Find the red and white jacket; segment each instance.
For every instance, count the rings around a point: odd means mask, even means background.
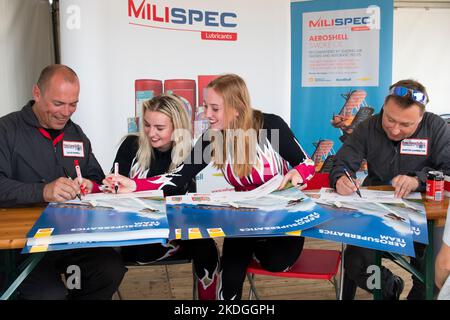
[[[271,114],[263,114],[263,125],[256,150],[256,160],[252,170],[251,174],[245,177],[238,177],[233,171],[231,156],[226,159],[225,166],[223,173],[226,180],[238,191],[249,191],[265,183],[278,174],[286,174],[289,169],[289,165],[297,170],[305,182],[311,179],[315,173],[314,162],[309,158],[295,138],[291,130],[281,117]],[[166,195],[184,193],[187,184],[191,182],[194,177],[209,164],[208,153],[206,149],[211,142],[207,131],[197,142],[190,154],[183,163],[170,173],[142,179],[136,178],[134,180],[138,186],[136,191],[162,189]]]

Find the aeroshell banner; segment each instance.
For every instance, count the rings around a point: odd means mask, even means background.
[[[291,128],[306,150],[311,155],[320,146],[320,142],[324,140],[333,142],[333,149],[337,151],[345,138],[341,130],[332,126],[330,122],[336,115],[344,118],[344,124],[351,129],[372,113],[380,110],[391,83],[392,75],[393,4],[393,0],[350,0],[346,1],[328,0],[311,1],[291,3],[291,44],[292,48],[291,67]]]

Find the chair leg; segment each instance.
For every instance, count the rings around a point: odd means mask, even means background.
[[[337,275],[333,276],[331,280],[329,280],[332,284],[335,290],[336,301],[337,300],[341,300],[340,294],[341,295],[340,279],[338,280],[336,276]]]
[[[195,270],[193,262],[192,263],[193,284],[193,300],[199,300],[198,293],[198,279]]]
[[[340,270],[339,283],[339,287],[337,299],[339,300],[343,300],[343,293],[344,275],[344,253],[346,246],[344,243],[341,243],[341,253]]]
[[[257,293],[254,281],[254,274],[252,273],[247,273],[247,277],[250,285],[249,294],[249,300],[252,300],[254,295],[257,300],[260,300],[260,298],[258,294]]]

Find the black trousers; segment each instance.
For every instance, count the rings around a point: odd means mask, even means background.
[[[94,248],[90,249],[80,249],[48,252],[36,267],[23,282],[18,289],[18,296],[20,299],[35,300],[61,300],[65,299],[84,300],[107,300],[112,298],[112,296],[117,290],[127,270],[124,266],[119,254],[113,248]],[[80,288],[68,290],[63,281],[61,275],[65,274],[67,278],[76,274],[67,267],[74,266],[79,267],[80,274]],[[22,261],[25,257],[21,256]]]
[[[258,260],[263,268],[272,272],[279,272],[288,270],[296,261],[300,255],[303,248],[304,241],[303,237],[284,236],[282,237],[259,237],[237,238],[225,238],[223,245],[221,281],[221,288],[219,291],[219,298],[227,300],[240,300],[242,296],[242,290],[246,275],[246,271],[248,266],[254,257]]]
[[[206,275],[210,277],[212,276],[218,267],[219,259],[219,253],[214,239],[210,238],[204,239],[182,240],[171,241],[169,246],[164,246],[160,244],[153,244],[121,247],[121,253],[125,262],[130,262],[151,263],[159,260],[164,261],[164,258],[173,256],[175,258],[187,258],[192,259],[196,275],[200,280]]]
[[[344,253],[344,265],[345,271],[344,275],[343,296],[343,300],[350,300],[354,299],[357,287],[359,287],[371,293],[373,292],[368,288],[367,283],[368,279],[372,274],[367,272],[368,267],[375,264],[375,256],[376,250],[353,246],[348,245]],[[394,275],[390,270],[382,266],[381,269],[381,284],[382,298],[387,299],[393,295]],[[416,258],[411,258],[410,264],[422,273],[425,266],[425,261],[424,257],[426,245],[414,242],[414,246]],[[417,277],[412,276],[413,285],[407,297],[410,300],[421,300],[425,299],[425,286]]]

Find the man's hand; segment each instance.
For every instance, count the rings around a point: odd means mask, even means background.
[[[336,192],[341,195],[349,195],[357,191],[357,189],[355,185],[350,181],[346,175],[344,175],[339,178],[338,179],[336,183]],[[359,189],[359,182],[356,180],[354,180],[358,187]]]
[[[404,175],[398,175],[392,179],[392,186],[395,188],[394,195],[397,198],[402,198],[408,196],[411,192],[416,190],[419,186],[419,182],[418,178]]]
[[[61,177],[46,185],[44,187],[43,193],[44,201],[49,202],[60,202],[74,199],[80,191],[79,185],[74,181],[67,178]]]

